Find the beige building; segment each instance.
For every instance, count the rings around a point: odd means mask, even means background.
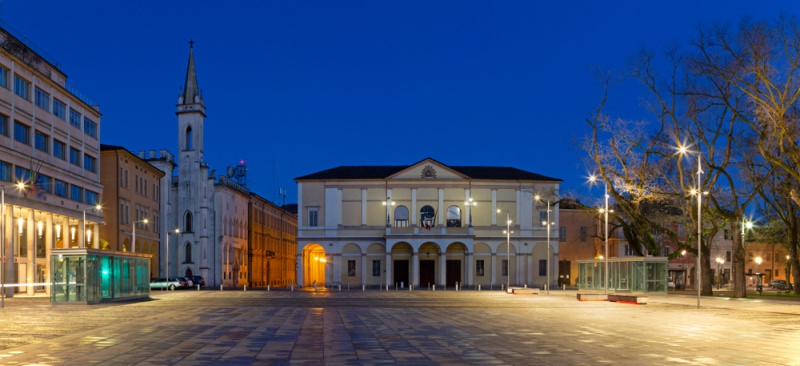
[[[549,278],[551,284],[557,283],[558,245],[558,209],[553,207],[550,213],[552,229],[549,250],[546,226],[548,216],[546,200],[556,201],[561,180],[513,168],[501,167],[448,166],[431,158],[406,166],[343,166],[296,178],[298,186],[298,283],[304,286],[321,285],[405,287],[411,284],[423,288],[434,285],[499,287],[503,285],[543,287]]]
[[[67,75],[58,67],[58,63],[48,58],[9,29],[0,28],[0,184],[3,198],[0,243],[2,254],[2,281],[6,287],[6,295],[50,293],[51,253],[54,248],[87,247],[99,248],[98,224],[102,222],[102,213],[94,209],[102,200],[103,189],[100,180],[100,113],[93,103],[71,91],[67,81]]]
[[[161,224],[160,202],[161,188],[160,183],[164,173],[139,157],[122,147],[102,144],[101,149],[101,182],[105,188],[104,201],[104,211],[105,225],[100,227],[101,240],[100,247],[107,250],[142,253],[151,255],[150,277],[158,277],[160,256],[159,256]],[[135,229],[135,246],[133,239]]]

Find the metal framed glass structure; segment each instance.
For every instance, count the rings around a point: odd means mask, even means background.
[[[621,292],[652,293],[657,292],[667,293],[668,288],[668,259],[664,257],[626,257],[622,258],[608,258],[609,275],[608,280],[608,291]],[[579,272],[578,285],[580,290],[605,290],[604,283],[604,266],[605,260],[600,259],[578,260]]]
[[[51,258],[52,277],[51,303],[80,303],[87,304],[143,298],[149,297],[150,254],[116,252],[87,248],[70,248],[68,249],[54,249]]]

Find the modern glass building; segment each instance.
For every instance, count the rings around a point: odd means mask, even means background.
[[[666,293],[668,289],[668,259],[664,257],[626,257],[622,258],[608,258],[608,265],[609,274],[608,281],[608,291],[648,293],[661,292]],[[601,259],[578,260],[579,270],[578,286],[580,290],[605,290],[605,281],[604,277],[605,265],[605,260]]]
[[[52,277],[51,292],[51,303],[78,303],[87,304],[144,298],[149,296],[150,254],[145,254],[122,252],[115,252],[86,248],[72,248],[70,249],[55,249],[51,258]]]

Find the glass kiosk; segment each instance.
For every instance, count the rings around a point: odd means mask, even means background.
[[[668,289],[668,259],[664,257],[619,257],[608,259],[608,266],[610,274],[608,280],[608,291],[619,292],[652,293],[666,293]],[[591,259],[589,260],[578,260],[579,272],[578,284],[579,290],[604,290],[605,284],[603,273],[605,269],[605,259]]]
[[[64,248],[53,250],[51,258],[52,279],[51,294],[51,303],[88,304],[145,298],[149,297],[150,254],[119,252],[87,248]]]

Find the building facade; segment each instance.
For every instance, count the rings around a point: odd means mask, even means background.
[[[538,286],[557,283],[558,245],[558,208],[552,205],[549,215],[547,201],[556,202],[561,180],[513,168],[496,167],[448,166],[431,158],[408,166],[343,166],[296,178],[298,186],[298,283],[303,286],[326,285],[361,286],[455,286]],[[547,222],[552,226],[548,245]]]
[[[102,144],[100,164],[103,172],[101,179],[104,189],[104,213],[105,225],[100,226],[101,243],[99,248],[107,250],[142,253],[151,255],[150,262],[150,277],[158,277],[160,258],[161,207],[160,203],[161,191],[161,182],[165,173],[122,147]]]
[[[296,273],[297,233],[297,218],[295,214],[275,204],[256,194],[251,193],[249,208],[249,234],[248,265],[250,282],[251,286],[259,288],[276,287],[288,287],[297,283]]]
[[[49,282],[53,275],[50,266],[51,251],[56,248],[85,247],[99,248],[98,224],[102,223],[102,212],[94,208],[102,201],[103,189],[100,180],[100,112],[94,104],[70,91],[66,74],[58,68],[58,64],[27,43],[8,26],[0,24],[0,127],[0,185],[2,189],[2,211],[0,225],[1,275],[7,297],[17,293],[30,295],[50,292]]]

